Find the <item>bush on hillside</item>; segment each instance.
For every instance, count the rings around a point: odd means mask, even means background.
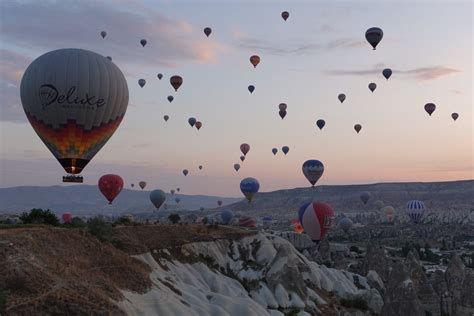
[[[37,208],[30,210],[30,212],[23,212],[21,216],[19,217],[21,221],[25,224],[44,224],[56,226],[59,225],[59,220],[57,216],[52,212],[48,209],[47,210],[39,209],[35,209]]]
[[[174,224],[178,223],[181,219],[179,215],[174,213],[172,214],[170,214],[168,218],[172,223],[173,224]]]
[[[102,217],[95,217],[90,219],[89,219],[87,223],[87,229],[89,233],[97,238],[102,242],[111,241],[112,237],[112,228],[111,224],[107,223]]]
[[[360,298],[355,298],[353,299],[341,299],[340,302],[342,306],[349,308],[355,308],[361,310],[368,310],[368,304],[364,299]]]

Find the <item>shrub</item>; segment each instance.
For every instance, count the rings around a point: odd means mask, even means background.
[[[170,214],[168,218],[172,223],[173,224],[174,224],[178,223],[181,219],[179,215],[174,213],[172,214]]]
[[[368,309],[368,305],[366,301],[364,299],[360,298],[355,298],[353,299],[341,299],[340,302],[342,306],[349,308],[355,308],[361,310],[366,310]]]
[[[56,226],[59,225],[59,220],[57,216],[52,212],[48,209],[47,210],[39,209],[32,209],[29,213],[27,212],[23,212],[21,216],[19,217],[21,221],[25,224],[44,224]]]
[[[71,227],[76,228],[86,227],[86,223],[81,218],[77,217],[73,217],[68,225]]]
[[[103,242],[107,241],[111,241],[112,233],[112,226],[108,223],[103,220],[103,218],[99,217],[94,217],[96,218],[89,219],[87,223],[87,228],[89,233],[97,238],[101,241]]]

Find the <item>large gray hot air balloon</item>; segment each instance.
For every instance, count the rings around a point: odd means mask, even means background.
[[[367,30],[365,34],[366,39],[373,48],[373,50],[375,50],[377,45],[381,41],[383,37],[383,30],[377,27],[372,27]]]
[[[150,192],[150,199],[151,201],[158,210],[165,201],[166,199],[166,195],[164,191],[158,189]]]
[[[113,63],[103,56],[87,50],[69,48],[52,51],[41,56],[31,63],[25,72],[21,82],[20,93],[24,110],[33,128],[41,139],[67,172],[74,175],[79,174],[113,134],[120,124],[127,109],[129,97],[127,83],[120,69]],[[82,178],[78,176],[63,177],[63,181],[74,182],[82,182]]]

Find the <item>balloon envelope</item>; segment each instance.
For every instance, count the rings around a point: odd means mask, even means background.
[[[165,121],[168,121],[169,117],[168,115],[164,115],[164,117],[163,117]]]
[[[144,181],[140,181],[139,184],[140,188],[143,189],[145,188],[147,183]]]
[[[280,103],[279,106],[279,110],[282,111],[286,111],[287,107],[287,104],[285,103]]]
[[[239,226],[253,228],[257,227],[256,226],[256,220],[254,217],[246,216],[241,216],[239,220]]]
[[[353,222],[350,218],[344,217],[339,222],[339,227],[345,232],[347,232],[353,226]]]
[[[163,74],[159,73],[158,72],[157,76],[159,80],[161,80],[163,76]]]
[[[238,163],[234,164],[234,168],[236,172],[237,171],[238,172],[240,168],[240,164],[236,164]]]
[[[254,178],[249,177],[244,179],[243,179],[240,184],[241,193],[242,192],[249,202],[251,202],[255,195],[259,190],[260,185],[258,181]]]
[[[273,154],[276,155],[278,151],[278,149],[277,148],[273,148],[272,151]]]
[[[304,175],[310,183],[311,183],[313,187],[323,174],[324,172],[324,167],[323,163],[318,160],[308,160],[303,163],[302,170]]]
[[[394,215],[395,209],[391,206],[385,206],[382,210],[384,213],[388,221],[392,221],[394,217]]]
[[[175,90],[176,91],[178,90],[181,85],[182,85],[183,81],[182,77],[177,75],[173,75],[170,79],[170,83]]]
[[[197,130],[201,130],[200,129],[202,126],[202,122],[198,121],[196,121],[195,126],[197,129]]]
[[[193,117],[192,117],[188,119],[188,122],[191,127],[195,127],[194,126],[197,120]]]
[[[205,27],[204,29],[204,33],[208,38],[209,36],[212,32],[212,29],[209,27]]]
[[[286,155],[289,151],[289,147],[287,146],[283,146],[282,148],[282,152]]]
[[[143,48],[144,46],[145,48],[146,43],[147,45],[147,40],[143,39],[141,40],[140,41],[140,42]]]
[[[199,170],[202,170],[203,166],[201,165],[199,165],[198,169],[199,167]]]
[[[282,119],[284,119],[287,113],[286,110],[281,110],[280,109],[279,114]]]
[[[281,16],[285,21],[287,20],[289,16],[289,12],[285,11],[284,10],[281,14]]]
[[[223,210],[220,215],[223,223],[227,225],[228,224],[231,222],[234,216],[232,212],[228,210]]]
[[[429,114],[430,117],[435,110],[436,108],[436,105],[432,103],[426,103],[424,107],[425,111]]]
[[[83,169],[111,137],[120,124],[126,112],[129,97],[127,83],[120,69],[105,57],[89,51],[80,49],[62,49],[49,52],[39,57],[30,64],[23,75],[20,88],[21,101],[28,120],[37,134],[63,167],[68,174],[79,174]]]
[[[174,97],[170,95],[170,96],[167,97],[168,101],[171,103],[174,99]]]
[[[392,74],[392,70],[388,68],[387,68],[385,69],[384,69],[382,73],[384,77],[388,80],[391,76]]]
[[[319,128],[321,131],[322,129],[325,125],[325,121],[321,119],[317,120],[316,124]]]
[[[109,202],[110,205],[115,198],[116,198],[123,188],[123,180],[119,175],[111,174],[106,174],[101,177],[98,182],[98,185],[101,192],[106,198]]]
[[[307,203],[302,206],[298,212],[299,218],[304,230],[314,242],[318,242],[325,237],[326,234],[333,224],[334,218],[334,212],[332,208],[329,204],[321,202],[314,202],[310,203]]]
[[[185,169],[181,172],[185,175],[183,176],[188,176],[186,175],[190,172],[186,169]]]
[[[70,212],[66,212],[62,214],[62,219],[64,223],[69,223],[72,219],[72,214]]]
[[[220,200],[217,201],[218,206],[220,206],[224,203]]]
[[[383,30],[377,27],[372,27],[367,30],[365,34],[366,39],[373,48],[374,51],[376,48],[376,47],[382,39],[383,37]]]
[[[164,191],[158,189],[156,190],[151,191],[149,196],[151,201],[156,208],[159,209],[161,205],[165,202],[166,198],[166,195]]]
[[[364,191],[360,193],[360,198],[363,203],[363,204],[367,204],[367,203],[369,200],[371,196],[370,192],[366,191]]]
[[[375,206],[377,210],[381,210],[385,205],[383,201],[382,200],[378,200],[374,202],[374,206]]]
[[[244,143],[240,145],[240,149],[241,151],[244,155],[244,156],[248,153],[250,149],[250,145],[246,143]]]
[[[102,38],[105,38],[107,34],[106,31],[101,31],[100,34]]]
[[[412,200],[407,202],[406,207],[406,213],[412,222],[416,224],[421,222],[423,215],[425,211],[425,206],[423,202],[418,200]]]
[[[243,156],[240,156],[240,160],[243,162],[245,160],[245,156],[241,155]]]
[[[141,88],[143,88],[146,83],[146,80],[144,79],[140,79],[139,78],[138,83]]]
[[[458,113],[452,113],[451,116],[454,121],[456,121],[458,119],[459,115]]]
[[[257,55],[253,55],[250,57],[250,61],[251,63],[254,67],[255,69],[256,67],[259,63],[260,61],[260,57]]]
[[[341,103],[343,103],[346,98],[346,95],[344,94],[340,94],[339,93],[338,98]]]
[[[250,93],[254,93],[253,92],[255,89],[256,88],[252,85],[250,85],[248,86],[248,90]]]
[[[377,86],[376,83],[370,83],[368,86],[368,87],[371,92],[375,92],[373,91],[375,90]]]
[[[354,128],[357,133],[359,133],[362,127],[360,124],[356,124],[355,123]]]

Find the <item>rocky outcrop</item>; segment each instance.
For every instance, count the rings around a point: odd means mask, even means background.
[[[449,294],[452,300],[452,305],[451,310],[453,315],[470,315],[474,314],[474,271],[466,268],[459,256],[455,255],[451,260],[445,274],[446,281]]]
[[[392,263],[386,252],[384,248],[378,245],[372,243],[368,243],[366,251],[366,255],[362,262],[360,274],[367,275],[370,270],[375,271],[380,276],[384,283],[388,281]]]

